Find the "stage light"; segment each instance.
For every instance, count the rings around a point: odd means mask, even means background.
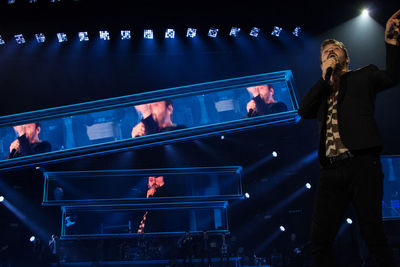
[[[352,219],[348,218],[347,217],[346,221],[348,224],[352,224],[353,223]]]
[[[187,31],[186,37],[194,38],[196,35],[197,29],[193,28],[188,28]]]
[[[5,42],[1,36],[0,34],[0,45],[4,45],[5,43]]]
[[[147,39],[153,39],[154,35],[153,30],[149,29],[145,29],[147,30],[144,30],[144,38]]]
[[[35,236],[31,236],[29,240],[31,242],[35,242],[36,238]]]
[[[244,193],[245,198],[249,199],[250,198],[250,194],[246,192],[245,195]]]
[[[240,28],[234,27],[232,27],[229,35],[235,37],[239,34],[240,30]]]
[[[273,157],[277,157],[278,155],[279,154],[275,151],[273,151],[272,154]]]
[[[307,189],[311,189],[311,187],[312,187],[310,183],[306,183],[306,185],[305,185]]]
[[[165,38],[167,39],[171,39],[175,38],[175,30],[173,29],[166,29],[165,34]]]
[[[121,40],[130,40],[131,38],[131,31],[129,30],[121,30]]]
[[[293,33],[293,36],[294,34],[297,38],[300,34],[301,32],[301,27],[297,26],[292,33]]]
[[[216,38],[219,30],[216,28],[210,28],[208,32],[208,36],[214,38]]]
[[[258,37],[260,30],[259,28],[255,27],[253,27],[252,30],[251,30],[249,35],[253,37]]]
[[[29,0],[29,3],[36,3],[38,1],[36,0]]]
[[[15,35],[14,37],[17,43],[17,44],[21,44],[25,43],[25,40],[22,34],[17,34],[19,35]]]
[[[280,226],[279,229],[280,227],[280,231],[284,232],[286,230],[284,226]]]
[[[4,196],[0,196],[0,202],[3,202],[4,200]]]
[[[89,41],[88,32],[80,32],[78,33],[79,41],[83,42],[81,41]]]
[[[35,34],[35,37],[38,43],[44,43],[46,39],[44,34],[42,33],[37,33],[39,34]]]
[[[57,33],[57,37],[59,42],[61,43],[62,42],[66,42],[68,41],[67,36],[65,33]]]
[[[222,139],[220,140],[225,140],[223,139],[225,138],[223,134],[220,138]]]
[[[363,9],[361,14],[362,14],[363,17],[368,17],[369,15],[369,10],[365,8],[366,9]]]
[[[100,40],[101,39],[106,41],[110,40],[110,35],[108,31],[99,31]]]
[[[282,29],[281,27],[275,26],[272,32],[271,31],[271,35],[278,37],[279,37],[280,33],[281,33]]]
[[[15,2],[15,0],[8,0],[8,4],[14,4]]]

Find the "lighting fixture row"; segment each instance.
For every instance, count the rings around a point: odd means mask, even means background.
[[[121,30],[120,34],[121,40],[131,40],[131,30]],[[174,29],[165,29],[165,39],[171,39],[175,38],[176,33]],[[191,38],[195,38],[197,34],[197,28],[188,28],[186,32],[186,37]],[[154,39],[154,33],[152,29],[145,29],[142,36],[146,39]],[[99,38],[106,41],[110,40],[111,36],[109,31],[99,31]],[[208,36],[212,38],[216,38],[218,34],[219,30],[218,28],[210,28],[208,32]],[[26,42],[23,34],[18,34],[13,36],[15,40],[18,44],[22,44]],[[59,42],[67,42],[68,40],[67,34],[62,32],[57,34],[57,38]],[[44,33],[38,33],[34,35],[38,43],[44,43],[46,40]],[[88,32],[79,32],[78,35],[80,41],[89,41],[89,37]],[[275,26],[270,34],[278,38],[282,30],[282,27]],[[237,27],[232,27],[230,31],[229,36],[236,37],[240,33],[241,29]],[[253,27],[250,32],[249,35],[253,37],[258,37],[260,33],[260,29],[256,27]],[[298,37],[300,35],[301,29],[300,27],[296,27],[293,31],[292,34]],[[0,45],[6,44],[5,43],[4,39],[0,36]]]

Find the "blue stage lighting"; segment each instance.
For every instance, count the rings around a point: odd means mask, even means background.
[[[224,140],[225,136],[224,138],[224,135],[221,135],[220,139],[221,137],[221,140]]]
[[[1,36],[0,34],[0,45],[4,45],[5,43],[5,42]]]
[[[68,40],[67,35],[64,33],[57,33],[57,37],[59,42],[61,43],[62,42],[67,42]]]
[[[286,230],[284,226],[280,226],[279,229],[280,227],[280,231],[284,232]]]
[[[0,202],[3,202],[4,200],[4,196],[0,196]]]
[[[246,192],[245,195],[244,193],[245,198],[249,199],[250,198],[250,194]]]
[[[80,32],[78,33],[79,41],[89,41],[88,32]]]
[[[273,157],[277,157],[278,155],[279,154],[275,151],[273,151],[272,154]]]
[[[17,43],[17,44],[21,44],[25,43],[25,40],[22,34],[17,34],[19,35],[15,35],[14,37]]]
[[[29,3],[36,3],[38,1],[36,0],[29,0]]]
[[[100,39],[108,41],[109,39],[110,41],[110,35],[108,31],[99,31],[99,33]]]
[[[8,4],[14,4],[15,2],[15,0],[8,0]]]
[[[31,236],[29,240],[31,242],[35,242],[36,241],[36,237],[35,236]]]
[[[173,29],[166,29],[165,33],[165,37],[166,39],[171,38],[175,38],[175,30]]]
[[[154,35],[153,30],[149,29],[145,29],[147,30],[144,30],[144,38],[147,39],[153,39],[154,37]]]
[[[311,189],[311,187],[312,187],[310,183],[306,183],[306,185],[305,185],[307,189]]]
[[[216,38],[218,33],[218,29],[216,28],[210,28],[208,34],[209,37]]]
[[[294,34],[297,38],[300,34],[301,32],[301,27],[297,26],[292,33],[293,33],[293,36]]]
[[[121,30],[121,40],[130,40],[131,38],[131,31],[129,30]]]
[[[194,38],[196,35],[197,29],[193,28],[188,28],[187,31],[186,37]]]
[[[234,27],[232,27],[229,35],[235,37],[239,34],[240,30],[240,28]]]
[[[271,31],[271,35],[278,37],[279,37],[280,34],[282,30],[282,28],[280,27],[275,26],[272,32]]]
[[[259,28],[255,27],[253,27],[252,30],[251,30],[249,35],[253,37],[258,37],[260,30]]]
[[[352,224],[353,222],[351,218],[347,218],[346,221],[348,224]]]
[[[35,34],[35,37],[38,43],[44,43],[46,39],[44,34],[42,33],[37,33],[39,34]]]

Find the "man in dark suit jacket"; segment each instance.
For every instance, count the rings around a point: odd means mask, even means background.
[[[399,77],[400,48],[398,36],[400,9],[387,21],[385,36],[387,56],[387,63],[386,70],[381,70],[373,64],[354,71],[349,71],[349,56],[343,43],[333,39],[325,40],[321,45],[321,61],[322,77],[310,90],[304,98],[299,108],[299,114],[304,118],[316,118],[318,122],[320,138],[319,143],[319,157],[321,165],[321,174],[317,190],[312,221],[312,243],[313,255],[316,266],[328,267],[333,266],[332,246],[348,205],[352,203],[355,209],[362,235],[371,253],[375,256],[378,266],[387,267],[395,266],[392,254],[383,230],[382,219],[383,174],[379,158],[381,147],[381,142],[374,116],[375,99],[378,92],[396,85]]]

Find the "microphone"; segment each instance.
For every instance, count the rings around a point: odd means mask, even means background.
[[[328,67],[328,69],[326,71],[324,79],[325,78],[324,80],[329,82],[331,76],[333,72],[333,68],[332,67]]]
[[[253,117],[254,115],[254,110],[253,109],[249,109],[249,111],[247,115],[247,117]]]
[[[14,148],[14,150],[13,148],[10,154],[10,157],[13,158],[17,152],[18,151]]]

